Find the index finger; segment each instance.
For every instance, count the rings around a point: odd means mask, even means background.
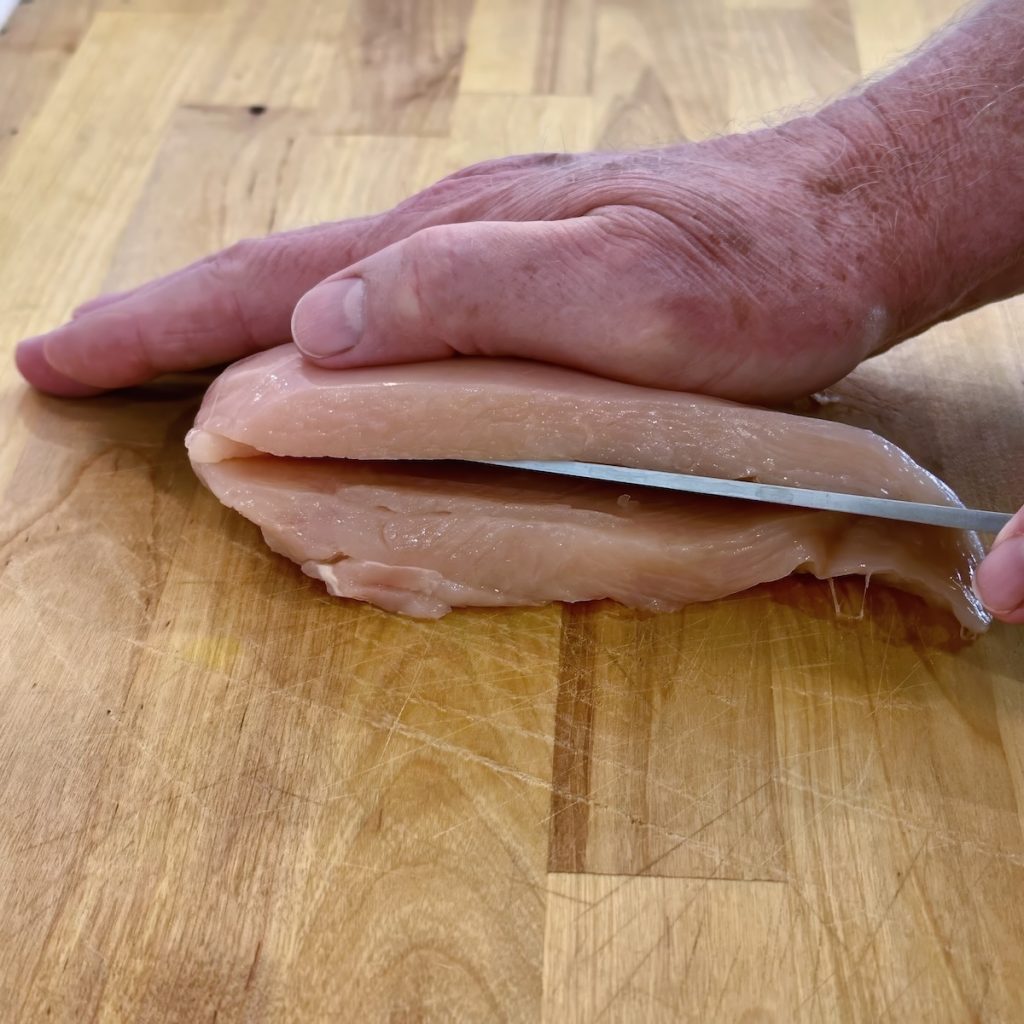
[[[366,222],[354,221],[299,230],[240,243],[122,296],[88,305],[71,321],[49,332],[19,343],[15,358],[21,374],[38,389],[66,397],[93,395],[105,390],[141,384],[162,373],[195,369],[227,362],[289,340],[292,308],[304,292],[353,258]]]

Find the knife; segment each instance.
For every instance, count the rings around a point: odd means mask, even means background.
[[[544,473],[703,494],[830,511],[984,532],[997,532],[1012,518],[1010,513],[981,510],[804,488],[716,478],[583,462],[518,460],[469,460],[479,463]]]

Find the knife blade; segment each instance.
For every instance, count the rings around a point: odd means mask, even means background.
[[[930,525],[997,533],[1010,519],[1013,514],[869,496],[747,481],[733,480],[583,462],[523,460],[468,460],[478,463],[551,474],[747,500],[773,504],[840,512]]]

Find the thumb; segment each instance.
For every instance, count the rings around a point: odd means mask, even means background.
[[[293,312],[292,331],[296,346],[312,361],[327,368],[433,360],[458,354],[518,356],[579,367],[629,380],[644,375],[644,338],[660,343],[667,332],[660,331],[650,290],[652,275],[639,275],[631,246],[615,239],[612,223],[599,215],[561,221],[521,222],[473,222],[428,227],[380,251],[322,282],[304,295]]]
[[[1024,509],[1021,509],[998,534],[989,553],[977,570],[974,582],[975,591],[984,604],[997,617],[1009,623],[1024,623]]]

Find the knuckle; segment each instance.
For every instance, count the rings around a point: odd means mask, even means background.
[[[674,338],[682,334],[709,337],[727,330],[735,319],[746,325],[752,314],[749,296],[742,277],[704,232],[705,228],[699,222],[695,227],[646,208],[628,207],[615,209],[600,217],[606,240],[602,250],[613,269],[632,280],[642,282],[647,302],[647,318],[656,339]]]
[[[261,261],[265,247],[262,239],[245,238],[235,242],[212,257],[208,265],[209,269],[227,284],[238,284]]]
[[[391,280],[391,286],[387,301],[390,307],[389,318],[399,331],[426,331],[438,321],[437,311],[452,292],[457,254],[456,230],[452,225],[444,224],[424,228],[408,237],[401,245],[399,263]]]
[[[617,207],[601,211],[594,217],[603,242],[603,249],[613,269],[622,272],[635,272],[637,268],[647,274],[662,268],[677,268],[679,261],[674,251],[676,242],[672,225],[661,216],[639,207]]]
[[[503,157],[474,164],[444,178],[399,204],[390,214],[393,219],[419,226],[444,222],[458,223],[486,218],[508,220],[547,218],[560,213],[565,205],[562,186],[567,174],[584,159],[581,155],[552,152]]]
[[[259,348],[258,335],[247,311],[252,303],[251,293],[254,280],[265,260],[267,249],[265,240],[255,239],[242,239],[214,255],[205,266],[205,272],[234,324],[240,340],[248,350]]]
[[[441,183],[489,175],[502,175],[512,172],[517,173],[530,170],[564,166],[578,163],[582,157],[578,154],[550,151],[513,155],[490,159],[468,166],[442,179]]]
[[[427,286],[437,286],[453,279],[460,254],[464,253],[467,232],[462,225],[440,224],[426,227],[406,239],[404,255],[406,263]]]

